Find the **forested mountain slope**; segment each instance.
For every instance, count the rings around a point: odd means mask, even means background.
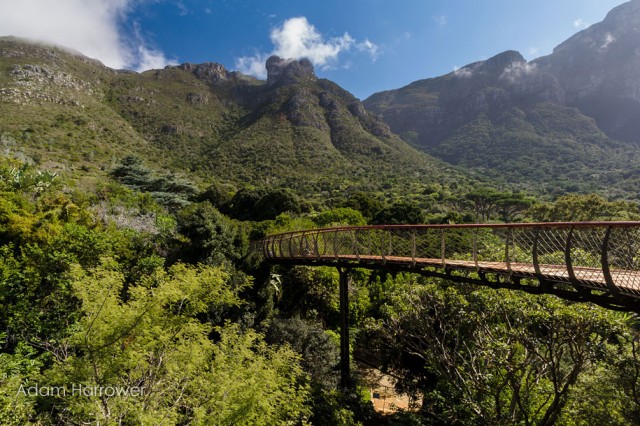
[[[351,188],[366,190],[406,191],[411,187],[433,182],[462,184],[469,179],[439,161],[417,151],[391,132],[386,125],[366,112],[361,103],[349,93],[330,81],[317,78],[308,60],[292,61],[273,57],[267,62],[268,80],[262,81],[228,70],[216,63],[186,64],[140,73],[113,70],[78,54],[13,38],[1,38],[0,46],[0,145],[4,153],[40,163],[46,168],[66,169],[79,177],[99,176],[101,171],[113,169],[125,155],[134,155],[157,168],[175,171],[204,184],[217,181],[234,185],[285,186],[306,194],[326,194]]]
[[[445,161],[466,166],[496,178],[504,177],[521,187],[534,191],[555,194],[574,191],[598,191],[609,196],[635,197],[640,190],[638,167],[640,139],[637,127],[640,120],[640,58],[640,1],[634,0],[611,11],[604,21],[577,34],[557,47],[551,55],[528,62],[516,51],[503,52],[487,60],[470,64],[444,76],[414,82],[402,88],[374,94],[364,102],[365,106],[382,117],[392,130],[414,145]]]

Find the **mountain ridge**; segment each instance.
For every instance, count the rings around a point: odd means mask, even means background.
[[[505,176],[521,188],[555,194],[574,191],[597,191],[609,196],[635,197],[640,191],[636,176],[629,176],[628,170],[636,170],[639,157],[640,136],[640,30],[640,0],[634,0],[611,11],[602,23],[596,24],[578,33],[559,45],[551,55],[528,62],[517,51],[505,51],[486,60],[470,64],[442,76],[417,81],[398,89],[376,93],[363,101],[365,107],[382,118],[392,130],[407,141],[442,160],[470,168],[493,177]],[[541,168],[549,171],[543,176],[536,172]],[[634,53],[625,56],[621,51]]]
[[[184,64],[138,73],[110,69],[95,61],[73,55],[55,47],[32,44],[16,38],[0,38],[0,148],[4,153],[69,173],[80,179],[102,176],[127,155],[135,155],[158,168],[181,172],[204,185],[218,181],[236,186],[284,186],[324,198],[359,189],[380,191],[390,197],[396,191],[413,192],[430,183],[464,182],[470,179],[454,168],[417,151],[388,130],[388,126],[367,112],[355,97],[331,81],[317,78],[310,62],[269,58],[268,79],[263,81],[228,70],[218,63]]]

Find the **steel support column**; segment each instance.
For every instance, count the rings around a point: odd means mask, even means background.
[[[339,274],[340,311],[340,357],[341,387],[344,388],[350,388],[351,386],[350,372],[349,329],[349,307],[348,290],[349,270],[344,268],[338,268]]]

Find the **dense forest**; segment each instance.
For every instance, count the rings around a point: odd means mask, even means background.
[[[408,223],[551,220],[636,219],[640,214],[637,204],[624,201],[610,202],[596,195],[569,195],[544,203],[524,194],[479,187],[457,196],[430,191],[400,200],[382,200],[362,192],[350,193],[319,208],[293,192],[281,188],[249,187],[234,191],[219,184],[201,189],[190,181],[152,171],[135,157],[124,158],[92,192],[78,187],[73,181],[15,160],[3,159],[0,171],[0,423],[10,425],[35,424],[303,424],[325,425],[384,424],[631,424],[640,416],[640,367],[637,318],[631,314],[513,291],[489,289],[403,273],[392,274],[359,269],[352,271],[350,286],[351,359],[356,386],[342,390],[338,384],[339,333],[338,272],[330,267],[271,267],[250,249],[249,242],[275,232],[339,224]],[[365,367],[379,369],[393,377],[396,389],[411,396],[414,405],[384,417],[373,410],[364,371]]]

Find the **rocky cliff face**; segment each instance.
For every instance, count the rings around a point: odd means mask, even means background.
[[[25,40],[0,37],[0,153],[38,162],[52,162],[81,176],[102,174],[125,155],[136,155],[149,164],[182,172],[206,181],[214,178],[235,185],[281,185],[307,192],[331,191],[359,185],[369,188],[410,183],[418,176],[425,176],[425,183],[436,176],[460,181],[457,174],[426,154],[415,150],[389,131],[388,126],[367,112],[357,99],[334,83],[316,77],[312,64],[307,59],[295,60],[272,57],[267,61],[268,79],[263,81],[228,70],[219,63],[185,64],[140,73],[116,71],[79,55],[49,46],[34,45]]]
[[[555,182],[549,191],[576,190],[569,177],[585,174],[590,187],[612,184],[623,179],[635,179],[622,170],[636,170],[635,162],[640,152],[640,0],[633,0],[612,10],[602,22],[578,33],[557,47],[551,55],[528,62],[516,51],[506,51],[487,60],[471,64],[440,77],[417,81],[399,89],[375,94],[363,102],[369,110],[381,116],[394,132],[428,152],[446,161],[481,171],[486,174],[519,182],[530,188],[540,187],[542,182],[565,181],[559,185]]]
[[[569,107],[576,107],[584,114],[594,119],[600,128],[610,137],[640,145],[640,0],[633,0],[612,10],[603,21],[578,33],[555,48],[551,55],[528,62],[517,52],[511,51],[504,52],[488,60],[468,65],[442,77],[416,82],[397,90],[375,94],[365,101],[366,107],[381,115],[396,133],[416,132],[421,145],[428,147],[438,143],[456,131],[461,126],[484,114],[491,116],[514,107],[524,109],[536,103],[548,102]]]
[[[576,34],[555,48],[551,55],[533,61],[540,69],[557,76],[567,94],[567,102],[574,102],[601,90],[605,86],[615,91],[611,94],[618,96],[624,95],[636,101],[640,101],[640,43],[640,1],[634,0],[612,10],[604,20]]]
[[[540,71],[534,63],[528,63],[517,51],[508,51],[493,57],[486,61],[476,63],[455,71],[448,79],[448,84],[440,90],[439,101],[446,110],[458,116],[458,121],[462,122],[481,114],[515,106],[522,106],[538,102],[561,102],[565,94],[554,75]]]
[[[267,85],[271,87],[287,85],[298,83],[302,84],[315,81],[316,77],[313,65],[309,60],[305,58],[298,60],[288,59],[284,59],[277,56],[272,56],[266,61],[267,77]]]
[[[199,79],[213,85],[224,83],[238,73],[230,72],[222,65],[217,63],[210,62],[199,64],[185,63],[174,67],[168,66],[167,69],[174,68],[190,72]]]
[[[578,33],[555,48],[551,55],[538,59],[533,62],[540,70],[555,76],[565,91],[566,104],[577,107],[587,115],[593,117],[600,128],[613,138],[640,144],[640,1],[633,0],[612,10],[603,21]]]
[[[393,131],[401,135],[413,134],[417,135],[417,143],[426,147],[434,146],[463,126],[482,116],[494,117],[511,108],[525,108],[536,103],[545,102],[563,103],[565,94],[557,78],[552,74],[539,68],[535,63],[528,63],[517,51],[506,51],[487,60],[468,65],[442,77],[418,81],[400,89],[376,94],[364,101],[366,107],[376,113],[380,114]]]

